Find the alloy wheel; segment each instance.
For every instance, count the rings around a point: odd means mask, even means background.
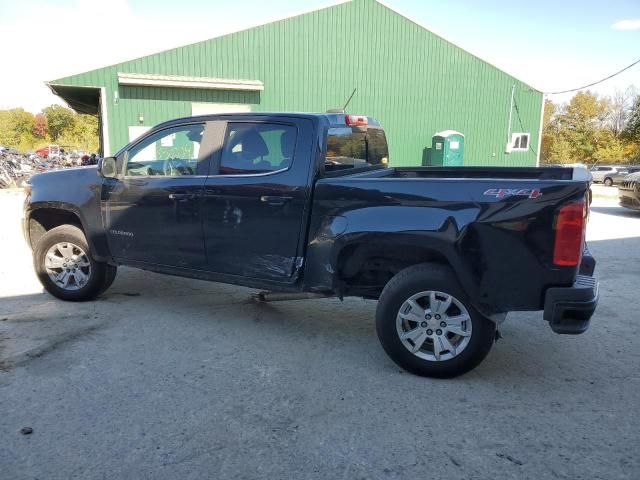
[[[443,292],[435,291],[423,291],[412,296],[403,303],[398,312],[396,320],[396,327],[398,335],[403,345],[414,355],[428,361],[442,361],[449,360],[459,355],[468,346],[472,333],[472,322],[469,313],[462,303],[453,296]]]
[[[83,249],[73,243],[67,242],[61,242],[52,246],[47,252],[45,259],[45,268],[49,277],[56,286],[65,290],[71,291],[78,290],[84,287],[90,279],[91,273],[91,264],[87,255]]]

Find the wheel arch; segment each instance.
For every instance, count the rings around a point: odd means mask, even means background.
[[[37,203],[31,203],[25,217],[25,226],[27,241],[29,245],[32,249],[44,234],[52,229],[62,225],[73,225],[82,230],[86,238],[90,248],[92,257],[100,261],[106,261],[109,257],[104,248],[104,240],[90,231],[80,209],[74,205],[62,202],[39,202]]]
[[[452,271],[458,281],[469,293],[472,300],[476,290],[466,266],[454,246],[439,238],[426,239],[418,234],[399,234],[381,235],[359,235],[341,243],[334,253],[334,260],[336,280],[345,294],[358,294],[372,290],[371,298],[377,298],[386,284],[399,272],[409,267],[420,264],[430,264],[446,266]]]

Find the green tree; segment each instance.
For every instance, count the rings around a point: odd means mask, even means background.
[[[558,107],[551,99],[545,99],[543,115],[541,150],[541,160],[545,163],[552,163],[553,154],[552,153],[553,145],[558,133],[554,120]]]
[[[605,124],[610,113],[610,103],[608,99],[602,99],[588,91],[576,93],[556,119],[560,135],[569,143],[573,161],[590,162],[594,160],[594,154],[597,148],[596,138],[598,130],[604,128]]]
[[[73,148],[80,148],[93,152],[98,150],[99,143],[98,128],[98,120],[96,116],[78,114],[66,108],[57,105],[53,105],[44,109],[40,114],[34,115],[21,109],[0,110],[0,144],[11,146],[23,151],[30,150],[54,142]]]
[[[575,163],[573,155],[573,150],[571,145],[568,140],[561,135],[557,135],[553,140],[553,142],[550,147],[549,156],[549,163]]]
[[[0,143],[17,148],[21,148],[28,147],[34,123],[34,115],[21,108],[0,111]]]
[[[11,145],[14,141],[12,124],[10,120],[10,115],[8,110],[2,110],[0,113],[0,144],[5,145]]]
[[[631,99],[636,91],[632,86],[623,92],[618,92],[611,98],[603,98],[590,92],[579,92],[566,104],[558,105],[549,100],[546,101],[543,119],[542,147],[541,155],[544,162],[551,163],[568,163],[585,162],[622,163],[627,162],[640,155],[640,103],[637,98],[632,103]]]
[[[625,145],[621,139],[616,136],[615,131],[607,129],[598,132],[595,139],[596,147],[593,156],[594,160],[601,163],[617,163],[622,161],[625,157]]]
[[[64,131],[62,135],[57,139],[57,143],[65,146],[71,149],[79,148],[91,152],[97,151],[98,147],[98,122],[97,117],[82,114],[74,116],[74,122],[72,126]]]
[[[74,120],[75,113],[71,110],[58,105],[52,105],[43,109],[43,113],[46,118],[48,126],[48,130],[52,141],[57,142],[64,133],[73,129],[75,118]]]
[[[640,144],[640,93],[636,97],[632,107],[623,133],[625,137],[633,143]]]

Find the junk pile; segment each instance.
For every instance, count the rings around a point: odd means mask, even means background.
[[[71,167],[95,163],[88,160],[89,156],[85,155],[87,159],[83,157],[73,158],[69,156],[63,156],[44,158],[35,154],[22,154],[15,152],[9,152],[5,151],[0,153],[0,189],[13,188],[19,188],[23,186],[33,174],[40,173],[55,169]]]

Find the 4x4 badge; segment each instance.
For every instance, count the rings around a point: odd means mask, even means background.
[[[492,188],[494,189],[489,189],[484,192],[484,196],[494,196],[498,198],[504,198],[512,196],[522,196],[534,199],[543,195],[540,189],[504,189]]]

